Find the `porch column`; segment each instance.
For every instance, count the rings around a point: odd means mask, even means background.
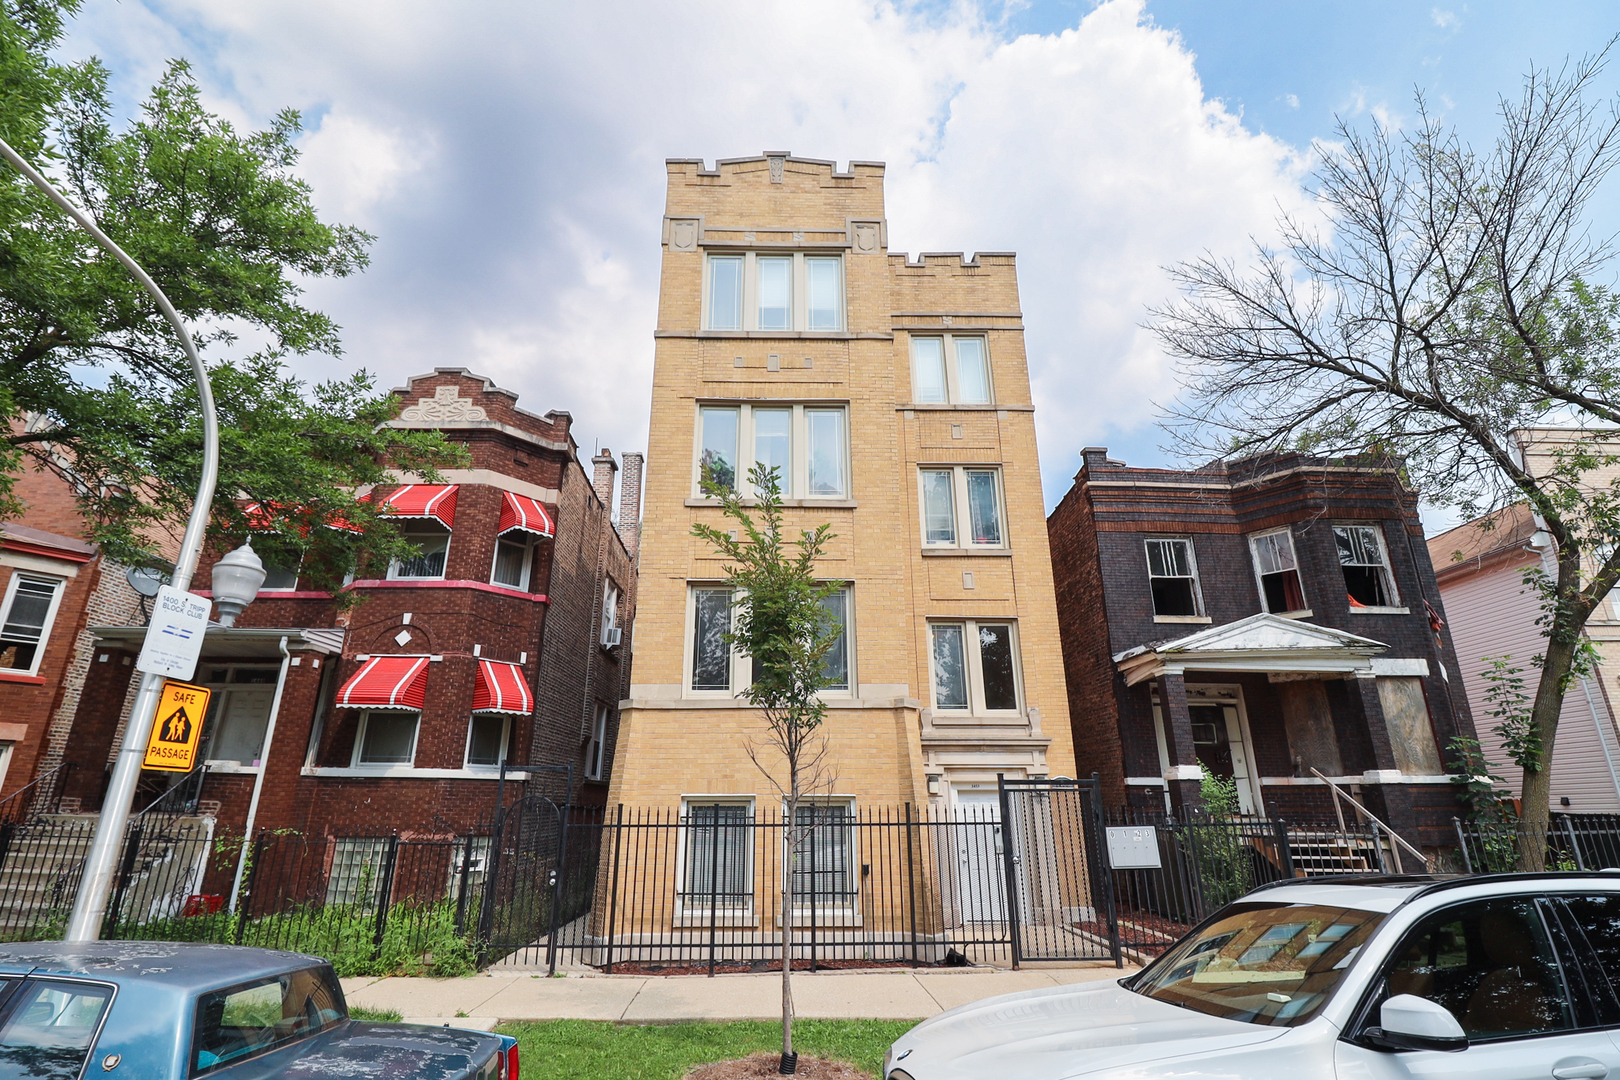
[[[1180,813],[1203,806],[1200,783],[1197,779],[1183,778],[1197,774],[1200,768],[1194,744],[1184,677],[1180,672],[1166,672],[1159,677],[1161,713],[1165,729],[1166,748],[1170,763],[1170,775],[1165,779],[1175,810]]]
[[[1377,769],[1387,775],[1399,773],[1375,676],[1371,671],[1363,672],[1357,671],[1355,682],[1360,695],[1363,713]],[[1406,786],[1397,784],[1364,785],[1367,807],[1378,815],[1407,841],[1415,844],[1418,825],[1410,792]]]

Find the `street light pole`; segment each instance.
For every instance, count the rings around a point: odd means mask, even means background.
[[[131,712],[64,937],[71,942],[98,940],[123,836],[165,678],[155,673],[144,674]],[[208,375],[192,339],[174,307],[152,278],[82,211],[1,139],[0,156],[77,222],[101,246],[113,255],[152,296],[158,307],[174,329],[191,364],[198,386],[204,440],[202,473],[184,534],[171,585],[185,592],[198,563],[217,480],[219,444],[216,413]]]

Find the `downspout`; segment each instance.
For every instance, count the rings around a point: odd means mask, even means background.
[[[253,831],[265,776],[268,770],[268,755],[272,745],[290,662],[290,654],[287,648],[287,635],[281,635],[278,647],[282,657],[281,669],[273,699],[259,762],[259,770],[256,776],[244,828],[241,847],[230,896],[228,911],[234,915],[250,849],[251,851]]]

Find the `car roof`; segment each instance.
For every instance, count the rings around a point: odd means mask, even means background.
[[[1260,885],[1245,896],[1245,900],[1334,905],[1388,913],[1422,896],[1463,887],[1507,883],[1522,886],[1534,882],[1540,888],[1556,887],[1559,882],[1574,886],[1602,883],[1612,888],[1620,888],[1620,871],[1562,871],[1473,875],[1387,874],[1337,875],[1284,879]]]
[[[155,984],[182,991],[197,992],[278,975],[287,971],[327,964],[321,957],[285,951],[203,943],[148,941],[111,941],[71,942],[64,941],[0,943],[0,974],[26,974],[78,976],[122,984],[128,983]]]

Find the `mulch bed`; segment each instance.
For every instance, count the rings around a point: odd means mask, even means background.
[[[1118,917],[1121,940],[1131,949],[1148,956],[1158,956],[1182,937],[1191,927],[1186,924],[1147,912],[1133,911],[1121,911]],[[1074,923],[1076,928],[1106,941],[1108,937],[1108,926],[1102,919]]]
[[[662,965],[650,962],[614,962],[611,973],[653,976],[708,975],[710,970],[707,963],[676,965]],[[817,970],[906,969],[940,967],[944,964],[915,964],[902,960],[880,961],[847,959],[817,960],[815,966]],[[714,967],[715,974],[739,974],[781,972],[780,961],[775,959],[745,962],[731,961],[717,961]],[[792,971],[799,972],[812,970],[811,960],[794,960]],[[606,973],[606,967],[598,967]]]
[[[684,1080],[765,1080],[770,1077],[779,1080],[780,1053],[757,1053],[744,1058],[696,1066],[685,1074]],[[869,1074],[845,1062],[801,1056],[798,1058],[795,1076],[819,1080],[873,1080]]]

